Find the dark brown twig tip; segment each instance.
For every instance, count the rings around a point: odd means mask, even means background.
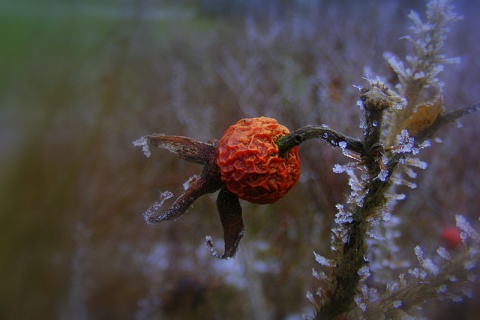
[[[364,147],[362,141],[348,136],[331,129],[327,126],[323,125],[310,125],[301,128],[289,134],[289,135],[278,138],[276,142],[279,148],[279,152],[280,156],[284,156],[286,152],[292,148],[310,139],[316,138],[324,140],[327,143],[335,147],[339,147],[343,149],[352,151],[361,155],[364,153]]]

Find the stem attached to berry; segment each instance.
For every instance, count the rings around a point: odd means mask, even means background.
[[[299,145],[305,141],[314,138],[322,139],[327,143],[333,146],[352,151],[361,155],[364,153],[364,147],[362,141],[345,135],[341,133],[331,129],[327,126],[323,125],[307,125],[285,136],[279,138],[275,141],[279,148],[279,155],[282,157],[292,148]]]

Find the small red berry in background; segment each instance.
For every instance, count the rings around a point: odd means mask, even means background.
[[[448,226],[450,227],[445,227],[440,235],[440,239],[445,242],[447,247],[451,249],[455,249],[456,248],[460,245],[462,241],[460,236],[461,232],[460,229],[454,226]]]
[[[266,204],[275,202],[284,196],[298,181],[300,174],[300,163],[297,146],[285,153],[284,157],[280,157],[278,153],[279,149],[275,143],[276,139],[289,134],[289,130],[274,119],[265,117],[243,119],[228,128],[219,142],[217,163],[221,172],[221,178],[229,190],[240,198],[253,203]]]

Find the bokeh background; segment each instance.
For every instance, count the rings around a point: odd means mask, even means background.
[[[141,213],[157,199],[159,190],[170,190],[176,195],[182,192],[182,183],[202,168],[155,149],[149,159],[131,141],[153,132],[191,136],[203,141],[221,137],[225,129],[242,117],[273,116],[289,128],[324,123],[351,136],[361,136],[356,85],[368,85],[361,77],[379,75],[395,83],[395,78],[382,56],[387,50],[402,57],[409,51],[409,43],[399,38],[409,32],[407,15],[412,8],[423,14],[426,4],[420,1],[199,0],[47,1],[9,0],[0,5],[0,319],[297,319],[313,313],[313,307],[305,297],[307,290],[315,293],[318,282],[310,275],[315,264],[313,251],[328,255],[335,204],[344,202],[348,189],[345,176],[332,173],[332,165],[349,161],[338,151],[317,140],[306,143],[301,147],[302,169],[301,182],[277,204],[264,206],[242,203],[247,230],[236,258],[221,262],[212,257],[202,242],[210,234],[221,250],[223,233],[215,206],[215,195],[203,197],[177,222],[147,226]],[[478,144],[480,115],[474,114],[437,134],[443,140],[420,154],[430,167],[419,173],[415,190],[402,190],[408,197],[393,212],[400,218],[399,255],[414,262],[413,247],[419,243],[427,254],[442,244],[439,235],[446,226],[454,225],[454,214],[461,214],[472,220],[479,219],[480,155]],[[462,57],[462,64],[447,67],[442,76],[447,110],[480,102],[480,32],[478,28],[479,4],[465,0],[456,2],[457,9],[465,18],[454,25],[444,51],[449,55]],[[478,289],[472,299],[456,304],[445,302],[428,304],[427,315],[433,319],[472,319],[478,312]]]

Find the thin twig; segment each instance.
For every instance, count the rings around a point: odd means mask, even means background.
[[[327,143],[333,146],[343,148],[354,152],[363,155],[364,151],[363,144],[361,140],[353,138],[331,129],[325,125],[309,125],[298,129],[286,136],[281,137],[275,142],[279,147],[279,153],[281,157],[290,149],[310,139],[317,138],[322,139]]]

